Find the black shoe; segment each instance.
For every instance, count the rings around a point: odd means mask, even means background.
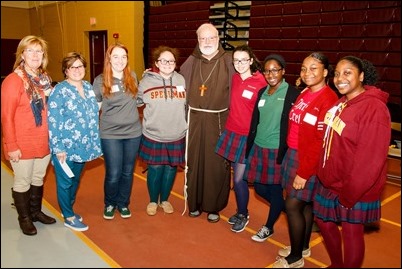
[[[239,219],[239,215],[241,214],[237,213],[233,215],[228,219],[228,223],[232,225],[234,225]],[[249,216],[247,213],[247,217],[249,220]]]
[[[243,231],[249,222],[249,218],[248,214],[247,216],[242,214],[238,214],[238,219],[234,225],[232,226],[231,230],[238,233]]]
[[[252,236],[252,240],[256,241],[257,242],[263,242],[273,235],[274,231],[272,230],[271,230],[264,225],[260,229],[256,234]]]

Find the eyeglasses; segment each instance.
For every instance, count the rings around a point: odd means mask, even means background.
[[[280,70],[281,72],[282,68],[279,69],[265,70],[263,72],[264,75],[269,75],[271,72],[273,75],[277,75],[279,72]]]
[[[77,71],[78,70],[86,68],[83,66],[85,65],[80,65],[78,66],[71,66],[69,69],[73,71]]]
[[[175,64],[175,62],[177,61],[173,60],[159,59],[158,62],[159,62],[163,65],[167,65],[167,64],[171,65]]]
[[[214,36],[210,37],[201,37],[197,39],[201,42],[206,42],[207,40],[209,41],[213,41],[217,40],[218,37],[217,36]]]
[[[27,52],[27,53],[32,55],[33,54],[43,55],[44,53],[45,52],[41,50],[37,50],[29,49],[30,48],[24,50]]]
[[[239,64],[243,65],[247,64],[250,60],[251,59],[239,59],[241,60],[237,59],[234,59],[233,62],[234,65],[239,65]]]

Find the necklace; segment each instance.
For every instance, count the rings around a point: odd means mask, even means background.
[[[205,85],[206,82],[208,81],[217,65],[218,61],[217,59],[213,67],[208,76],[205,80],[203,78],[201,69],[202,65],[202,61],[200,61],[200,76],[202,83],[202,84],[199,88],[200,92],[201,90],[200,96],[204,96],[204,91],[208,89]]]

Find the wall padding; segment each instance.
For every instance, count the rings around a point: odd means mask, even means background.
[[[301,1],[297,2],[279,1],[252,1],[249,44],[253,49],[259,59],[264,59],[269,53],[279,53],[283,55],[288,63],[286,74],[286,79],[293,84],[299,75],[301,62],[311,51],[320,51],[326,54],[333,65],[342,57],[348,55],[354,55],[371,61],[377,67],[380,77],[378,86],[390,93],[390,102],[401,104],[400,90],[401,86],[401,4],[397,1],[367,1],[363,2],[347,1]]]
[[[373,62],[379,72],[380,78],[378,86],[390,93],[390,102],[401,105],[401,3],[396,1],[252,1],[250,21],[249,43],[260,60],[264,59],[269,53],[279,53],[283,55],[288,63],[286,74],[286,80],[293,84],[299,75],[301,62],[311,51],[320,51],[326,54],[333,65],[342,57],[348,55],[353,55],[364,58]],[[199,25],[209,20],[209,8],[215,1],[194,1],[186,2],[185,1],[158,7],[151,7],[150,14],[149,35],[150,41],[148,51],[150,55],[152,49],[162,44],[179,48],[181,56],[178,62],[179,65],[190,55],[197,43],[195,32]]]

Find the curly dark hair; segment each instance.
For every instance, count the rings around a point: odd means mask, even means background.
[[[378,74],[376,69],[374,65],[369,61],[365,59],[361,59],[355,56],[344,56],[346,57],[342,57],[339,61],[344,60],[348,61],[358,69],[359,73],[364,73],[364,78],[362,84],[365,85],[374,85],[377,83],[378,79]]]
[[[373,64],[369,61],[365,59],[362,59],[364,75],[363,85],[375,85],[378,81],[378,74],[377,70]]]

